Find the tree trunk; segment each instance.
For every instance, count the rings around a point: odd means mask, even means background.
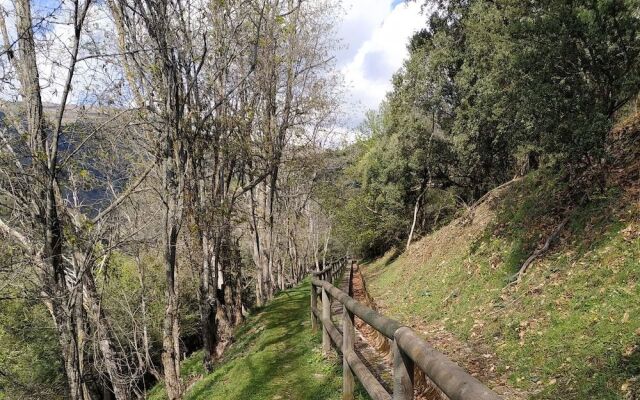
[[[203,237],[203,253],[202,267],[200,281],[200,315],[202,330],[204,357],[203,355],[203,362],[205,370],[210,373],[213,369],[213,363],[215,355],[216,337],[216,321],[215,317],[216,301],[214,286],[211,281],[213,277],[212,270],[213,258],[208,238]]]
[[[78,324],[76,318],[79,314],[76,306],[78,299],[70,303],[71,308],[65,309],[61,301],[63,297],[53,296],[52,299],[45,295],[44,303],[52,316],[58,335],[58,341],[60,346],[68,388],[69,399],[74,400],[83,400],[84,396],[84,389],[82,380],[79,343],[81,338],[77,335],[76,331]]]
[[[30,0],[17,0],[15,4],[16,10],[16,25],[18,33],[18,56],[17,71],[21,85],[21,94],[26,107],[26,115],[30,152],[33,157],[33,166],[35,170],[36,182],[33,189],[34,201],[37,205],[37,214],[32,215],[34,222],[41,221],[44,235],[44,245],[41,253],[34,255],[43,268],[44,301],[52,316],[56,327],[68,385],[70,400],[83,400],[83,388],[80,359],[82,338],[79,337],[77,328],[81,322],[76,319],[82,316],[82,301],[76,298],[69,298],[66,285],[65,273],[62,263],[62,230],[57,211],[57,206],[54,189],[55,177],[55,159],[50,159],[44,129],[44,120],[30,4]],[[54,168],[49,167],[50,160]]]
[[[238,325],[243,322],[244,318],[242,311],[243,305],[242,296],[243,292],[242,281],[242,274],[238,265],[238,270],[236,274],[236,278],[235,283],[236,286],[235,291],[236,292],[235,299],[235,303],[234,307],[235,313],[234,324]]]
[[[408,251],[412,240],[416,224],[420,203],[422,197],[426,191],[427,190],[423,190],[418,197],[415,204],[412,223],[408,238],[407,240],[406,249]]]
[[[114,395],[116,400],[127,400],[131,398],[128,383],[125,378],[127,375],[126,371],[122,370],[121,365],[117,358],[117,352],[114,343],[114,337],[111,325],[100,303],[100,297],[97,291],[92,271],[88,270],[83,273],[84,279],[84,283],[83,287],[85,307],[89,313],[97,336],[98,342],[104,365],[112,385]]]
[[[163,326],[163,351],[161,356],[163,367],[165,384],[169,400],[181,399],[182,387],[180,375],[179,327],[177,275],[177,263],[176,250],[179,228],[179,189],[176,164],[179,163],[179,159],[175,154],[173,133],[169,132],[166,136],[166,141],[164,165],[164,192],[166,196],[166,207],[164,215],[164,263],[166,278],[166,288],[165,293],[166,305]],[[176,119],[174,123],[178,124]]]
[[[331,234],[331,226],[329,226],[329,229],[327,234],[326,235],[323,249],[322,262],[322,267],[324,270],[327,266],[326,263],[326,259],[328,248],[328,246]]]
[[[264,256],[264,244],[261,240],[260,228],[261,229],[258,213],[258,204],[260,203],[259,192],[258,193],[258,199],[257,201],[253,190],[250,191],[251,205],[251,215],[250,228],[252,235],[252,253],[254,264],[256,268],[256,304],[258,307],[263,306],[267,298],[266,293],[266,287],[268,276],[268,266]]]

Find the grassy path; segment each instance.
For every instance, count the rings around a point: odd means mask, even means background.
[[[291,399],[310,400],[341,399],[341,369],[336,358],[332,360],[324,360],[321,354],[320,335],[311,331],[309,317],[309,283],[281,293],[265,307],[251,316],[236,334],[236,341],[227,352],[224,358],[213,373],[202,378],[190,386],[185,398],[190,400],[201,399],[241,400],[252,399],[287,400]],[[186,382],[194,381],[202,373],[201,354],[197,353],[184,362],[183,372]],[[149,399],[164,399],[164,394],[160,384],[149,395]],[[362,399],[367,397],[360,395],[356,398]]]

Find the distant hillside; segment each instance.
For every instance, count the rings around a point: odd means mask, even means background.
[[[410,323],[438,348],[459,362],[507,398],[564,399],[638,399],[640,395],[640,132],[637,119],[612,133],[608,144],[609,162],[603,190],[592,186],[589,196],[579,201],[570,198],[572,183],[564,181],[549,170],[536,171],[493,192],[481,203],[448,225],[416,242],[403,255],[391,252],[363,268],[370,293],[384,312]],[[525,274],[517,274],[525,262],[534,254]]]
[[[134,113],[107,107],[90,107],[68,104],[62,121],[63,132],[58,141],[59,160],[63,160],[70,154],[74,154],[72,161],[75,170],[81,175],[79,180],[81,184],[76,184],[76,200],[81,204],[87,215],[94,215],[112,201],[114,191],[119,192],[129,181],[133,163],[139,161],[141,152],[135,153],[133,149],[123,138],[122,127],[135,119]],[[12,145],[13,151],[23,155],[24,164],[29,164],[25,140],[19,136],[16,128],[16,121],[11,119],[21,116],[19,109],[21,103],[0,103],[0,129],[6,129],[6,134]],[[43,103],[43,110],[47,118],[50,133],[53,129],[60,105],[50,103]],[[104,164],[105,152],[111,155],[111,164]],[[63,184],[63,193],[68,199],[72,196]],[[67,170],[60,173],[63,179],[68,179]],[[90,189],[86,189],[88,180],[95,182]],[[98,158],[102,159],[100,163],[96,162]]]

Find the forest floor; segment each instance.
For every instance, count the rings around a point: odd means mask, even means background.
[[[536,171],[489,195],[486,201],[462,214],[454,221],[417,241],[405,253],[393,251],[361,268],[369,293],[382,313],[405,323],[423,335],[426,340],[507,399],[640,399],[640,122],[637,127],[619,133],[611,145],[613,158],[605,187],[594,191],[579,205],[567,200],[574,182],[569,182],[547,170]],[[513,280],[526,259],[542,246],[565,218],[566,223],[547,252],[536,258],[518,282]]]
[[[188,388],[185,396],[186,400],[206,399],[211,400],[278,400],[311,400],[340,399],[342,386],[341,369],[336,356],[326,359],[322,357],[320,333],[311,331],[310,322],[309,299],[310,287],[308,282],[298,287],[285,291],[277,295],[275,299],[249,317],[236,333],[235,340],[211,374],[203,375],[202,353],[196,353],[184,361],[182,373]],[[158,400],[166,398],[162,384],[158,384],[149,394],[149,400]],[[357,399],[366,398],[360,392]]]

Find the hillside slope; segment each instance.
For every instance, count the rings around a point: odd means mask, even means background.
[[[281,293],[265,307],[247,320],[236,333],[236,341],[227,351],[212,374],[203,376],[201,353],[197,353],[184,362],[182,374],[189,387],[184,398],[188,400],[205,399],[211,400],[286,399],[312,400],[341,399],[342,379],[341,369],[336,360],[326,360],[322,357],[319,333],[311,331],[309,316],[309,298],[310,288],[308,283],[298,287]],[[166,398],[162,384],[158,384],[147,398],[157,400]]]
[[[591,190],[591,195],[578,206],[567,198],[573,185],[556,178],[548,171],[538,171],[491,193],[488,199],[450,224],[415,243],[402,255],[391,252],[363,268],[370,293],[382,311],[410,324],[436,346],[508,398],[565,399],[639,399],[638,380],[640,369],[640,147],[638,131],[635,127],[617,132],[610,145],[614,159],[609,168],[605,190]],[[526,259],[545,244],[556,230],[558,239],[550,241],[550,249],[533,261],[519,282],[514,282],[514,277]]]

